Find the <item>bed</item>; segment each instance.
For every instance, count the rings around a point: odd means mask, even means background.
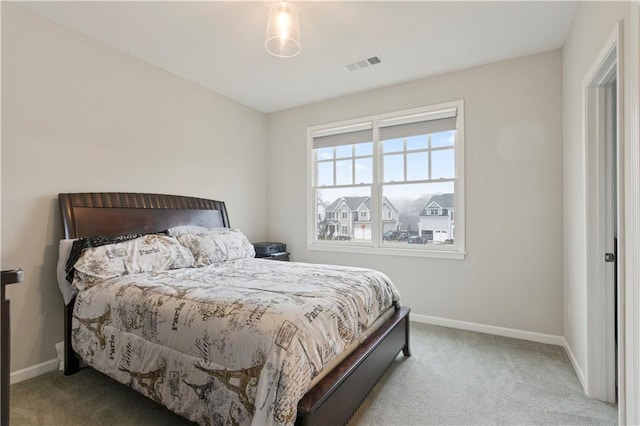
[[[275,423],[308,425],[345,424],[399,352],[409,357],[409,308],[394,300],[391,307],[371,318],[371,324],[362,325],[364,337],[351,338],[345,355],[330,363],[319,362],[322,375],[313,370],[314,380],[303,396],[294,402],[294,409],[274,417],[254,419],[254,423]],[[99,236],[114,237],[123,235],[160,233],[177,226],[230,228],[225,202],[199,198],[159,194],[131,193],[75,193],[58,195],[65,238],[70,239]],[[201,360],[193,364],[186,373],[177,373],[175,364],[184,365],[184,361],[173,361],[172,367],[162,364],[157,369],[150,365],[129,371],[120,364],[116,379],[126,383],[120,375],[126,373],[132,387],[183,416],[190,408],[181,403],[169,403],[160,394],[154,381],[166,384],[168,393],[185,386],[203,400],[211,393],[211,387],[233,389],[239,396],[235,403],[238,417],[229,416],[210,419],[190,416],[201,424],[237,421],[247,423],[241,412],[255,410],[249,402],[265,393],[254,383],[265,370],[265,363],[254,362],[255,366],[234,370],[219,369],[214,372]],[[110,375],[108,367],[98,363],[113,357],[113,352],[124,353],[125,341],[113,343],[104,335],[96,332],[99,316],[94,316],[90,322],[82,312],[97,312],[112,308],[109,302],[101,302],[92,288],[65,304],[64,374],[69,375],[79,371],[82,362]],[[351,276],[367,274],[364,270],[335,267],[319,272],[319,266],[257,259],[241,259],[226,263],[221,267],[212,265],[197,271],[190,271],[187,275],[208,273],[207,278],[198,275],[191,278],[198,282],[224,277],[238,283],[242,293],[254,290],[250,277],[275,276],[267,291],[277,293],[291,270],[297,270],[301,275],[299,292],[311,291],[302,278],[324,274],[340,276],[340,280],[349,281]],[[181,290],[173,275],[186,275],[178,270],[175,274],[149,274],[148,283],[126,287],[133,276],[120,277],[108,285],[115,294],[132,294],[131,300],[140,300],[137,310],[151,303],[176,314],[176,322],[181,309],[202,310],[197,304],[184,306],[182,299],[172,299],[170,295]],[[145,344],[154,345],[154,351],[186,352],[193,347],[201,351],[189,355],[205,357],[200,343],[182,348],[174,342],[170,345],[154,335],[141,337]],[[288,346],[298,328],[290,324],[273,332],[277,346]],[[73,337],[92,329],[93,347],[74,350]],[[323,315],[321,304],[311,310],[305,310],[304,319],[309,322]],[[193,379],[202,371],[215,378],[207,383]],[[170,320],[159,318],[155,312],[149,321],[169,325]],[[296,382],[295,364],[286,377]],[[262,319],[263,311],[256,308],[251,313]],[[219,297],[227,297],[227,293],[236,291],[225,288]],[[257,307],[266,303],[255,298],[252,303]],[[368,281],[380,279],[372,271]],[[303,353],[312,349],[300,343]],[[281,297],[296,298],[298,293]],[[278,386],[276,394],[285,395]],[[210,408],[216,401],[207,400]],[[268,319],[256,322],[268,323]],[[183,305],[169,305],[175,302]],[[204,270],[211,268],[213,273]]]

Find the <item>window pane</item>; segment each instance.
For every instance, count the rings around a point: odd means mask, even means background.
[[[432,179],[447,178],[455,178],[455,156],[454,149],[449,149],[445,150],[431,151],[431,162],[432,172],[431,177]]]
[[[412,136],[407,138],[407,150],[411,150],[426,149],[428,148],[428,135],[419,135],[415,136]]]
[[[373,176],[372,169],[372,158],[371,157],[367,158],[355,159],[355,184],[368,183],[372,183]]]
[[[316,150],[317,155],[317,159],[320,160],[332,159],[334,156],[334,148],[332,147],[329,147],[325,148],[321,148]]]
[[[332,160],[327,162],[322,162],[317,164],[317,169],[316,186],[326,186],[333,185],[333,164]]]
[[[419,153],[411,153],[407,154],[407,180],[424,180],[428,179],[428,152],[421,152]]]
[[[451,130],[453,131],[449,131],[432,134],[430,135],[431,139],[431,147],[433,148],[438,147],[453,146],[455,141],[455,130]]]
[[[373,143],[364,143],[360,144],[356,144],[355,147],[355,155],[358,156],[372,155],[373,153]]]
[[[316,196],[317,204],[317,240],[335,240],[359,242],[371,242],[371,225],[369,217],[360,219],[357,209],[363,210],[363,206],[370,205],[371,187],[360,187],[358,188],[345,188],[319,189]]]
[[[383,152],[385,153],[392,152],[396,152],[403,151],[404,148],[403,139],[399,138],[401,139],[395,139],[387,140],[383,141]]]
[[[346,160],[336,161],[336,185],[348,185],[353,183],[352,178],[353,180],[352,165],[352,159]]]
[[[336,149],[336,158],[345,158],[352,157],[353,155],[353,145],[345,145],[341,146],[337,146]]]
[[[382,237],[384,246],[415,249],[424,248],[430,249],[435,245],[453,245],[455,232],[454,211],[454,185],[452,181],[447,183],[388,185],[383,186],[383,195],[385,202],[382,213],[383,219]],[[429,214],[435,212],[439,214]]]
[[[387,182],[395,181],[398,182],[404,180],[404,162],[403,155],[384,155],[384,181]]]

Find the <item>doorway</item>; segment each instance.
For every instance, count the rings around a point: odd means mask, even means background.
[[[618,340],[620,304],[619,285],[621,258],[622,250],[619,250],[622,220],[621,193],[620,133],[622,128],[620,118],[620,97],[618,43],[616,37],[608,48],[604,51],[585,84],[586,116],[586,184],[587,307],[587,375],[586,392],[589,397],[616,404],[618,397]]]

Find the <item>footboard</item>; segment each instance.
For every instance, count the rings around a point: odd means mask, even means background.
[[[296,422],[296,426],[331,425],[346,424],[396,356],[402,350],[405,356],[410,356],[409,337],[409,307],[402,307],[384,325],[375,332],[357,349],[304,396],[298,405],[298,416]]]

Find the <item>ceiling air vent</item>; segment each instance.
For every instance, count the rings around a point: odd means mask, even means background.
[[[369,57],[360,59],[344,64],[348,71],[354,71],[366,68],[382,63],[382,59],[377,55]]]

